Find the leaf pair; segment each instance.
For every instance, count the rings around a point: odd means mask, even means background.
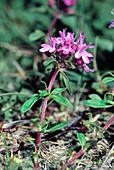
[[[39,94],[35,95],[29,99],[23,104],[21,108],[21,112],[22,114],[26,112],[31,109],[34,104],[40,99],[42,99],[47,96],[49,96],[50,99],[52,99],[58,103],[68,107],[72,109],[73,109],[73,107],[71,103],[70,103],[68,99],[62,96],[61,97],[61,93],[66,89],[64,88],[57,88],[52,91],[52,92],[44,90],[39,90]]]

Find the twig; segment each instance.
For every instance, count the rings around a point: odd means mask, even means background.
[[[67,160],[66,164],[64,166],[63,170],[67,170],[65,169],[77,159],[85,153],[85,151],[86,150],[82,149],[80,151],[73,156],[74,157],[70,159],[68,160]]]
[[[106,123],[104,127],[102,128],[104,129],[108,129],[110,127],[114,120],[114,116],[112,116]]]

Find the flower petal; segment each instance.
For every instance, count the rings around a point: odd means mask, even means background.
[[[89,68],[86,64],[83,64],[83,69],[87,72],[94,72],[94,70]]]

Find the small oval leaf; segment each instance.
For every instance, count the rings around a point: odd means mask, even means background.
[[[40,97],[44,97],[48,95],[49,93],[45,90],[41,90],[37,91],[41,94],[39,94]]]
[[[60,77],[63,82],[63,83],[67,89],[69,94],[72,94],[72,90],[70,82],[68,77],[63,71],[60,73]]]
[[[73,109],[73,106],[68,99],[61,96],[57,94],[58,95],[52,95],[53,100],[54,100],[58,103],[68,107],[72,109]]]
[[[33,96],[33,97],[29,99],[25,102],[24,103],[21,108],[21,112],[22,114],[26,112],[30,109],[31,109],[31,108],[35,103],[36,102],[38,101],[39,97],[37,96]]]
[[[56,60],[53,58],[47,57],[47,59],[43,62],[44,66],[48,66],[50,64],[54,63],[58,64]]]
[[[101,100],[100,96],[99,96],[96,94],[91,94],[88,96],[92,99],[99,100]]]
[[[114,77],[106,77],[102,79],[102,82],[105,84],[109,82],[110,82],[114,81]]]
[[[35,41],[43,37],[44,35],[45,37],[45,33],[40,30],[35,30],[35,32],[31,33],[29,36],[29,40],[31,41]]]
[[[107,102],[103,100],[97,100],[93,99],[95,100],[85,100],[84,103],[86,105],[93,108],[106,108],[114,106],[112,105],[107,104]],[[109,103],[109,102],[108,101],[108,103]]]
[[[53,132],[57,130],[61,130],[59,129],[63,128],[68,125],[68,122],[63,122],[59,124],[58,124],[47,130],[45,131],[48,132]]]
[[[84,147],[86,143],[86,139],[83,133],[77,133],[77,137],[82,147]]]
[[[63,92],[63,90],[64,92],[66,88],[58,88],[54,89],[51,93],[52,94],[59,94]]]

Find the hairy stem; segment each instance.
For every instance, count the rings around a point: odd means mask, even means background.
[[[41,123],[44,121],[46,108],[47,108],[48,97],[47,96],[44,100],[43,107],[42,108],[42,112],[40,122]],[[52,91],[51,90],[53,85],[56,77],[59,71],[59,68],[57,68],[54,72],[50,81],[49,85],[48,86],[48,90]]]
[[[47,106],[48,98],[47,96],[44,100],[43,104],[42,111],[40,119],[40,123],[42,124],[45,118],[45,114]],[[60,69],[58,68],[56,68],[53,74],[48,86],[48,90],[52,91],[51,90],[57,75]],[[41,142],[41,137],[42,133],[38,132],[37,136],[36,145],[36,154],[38,154],[38,150],[40,146]],[[34,165],[34,170],[37,170],[38,168],[38,161],[37,159]]]

